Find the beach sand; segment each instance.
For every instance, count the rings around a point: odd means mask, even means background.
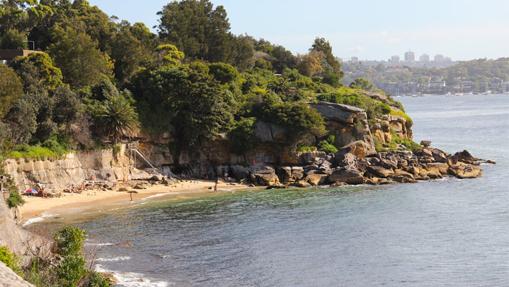
[[[24,197],[26,202],[20,209],[24,223],[28,224],[42,220],[44,217],[72,215],[90,211],[104,211],[110,209],[121,207],[127,207],[148,199],[159,197],[172,196],[185,198],[199,194],[214,193],[213,189],[215,184],[213,181],[193,180],[175,182],[169,186],[161,185],[154,185],[142,190],[136,190],[137,194],[132,194],[133,201],[130,200],[130,194],[126,192],[94,190],[85,191],[80,194],[64,194],[59,198]],[[217,192],[233,192],[231,191],[250,189],[247,185],[219,182]]]

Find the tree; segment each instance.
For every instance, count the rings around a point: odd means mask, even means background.
[[[361,89],[368,91],[372,91],[374,88],[373,84],[367,80],[363,78],[357,78],[350,84],[350,88]]]
[[[6,31],[0,37],[0,48],[3,49],[23,49],[27,48],[27,42],[28,42],[26,34],[15,29],[10,29]]]
[[[175,66],[180,65],[185,56],[183,52],[179,51],[177,47],[175,45],[169,44],[162,44],[157,47],[156,50],[158,52],[159,56],[159,60],[162,64],[169,65],[173,65]]]
[[[53,91],[63,84],[63,77],[62,72],[59,68],[55,67],[52,59],[48,54],[41,52],[37,52],[25,57],[19,57],[15,59],[11,65],[22,78],[25,86],[25,91],[30,92],[41,90],[46,90]]]
[[[213,4],[207,0],[184,0],[182,1],[174,1],[164,6],[162,11],[158,13],[161,17],[160,21],[159,30],[160,37],[167,42],[173,43],[191,59],[199,59],[211,61],[226,61],[229,55],[230,41],[230,26],[225,9],[221,6],[214,8]]]
[[[115,64],[114,69],[115,77],[120,84],[124,84],[140,69],[151,64],[154,60],[154,55],[153,50],[156,42],[155,35],[151,33],[149,29],[142,23],[138,23],[131,25],[126,21],[122,21],[118,26],[118,30],[115,34],[111,43],[111,57]]]
[[[311,77],[322,74],[324,72],[324,68],[322,64],[324,56],[322,52],[315,51],[311,51],[310,53],[301,57],[299,62],[298,69],[300,73],[306,76]]]
[[[340,81],[343,76],[343,72],[341,70],[341,66],[339,62],[333,54],[331,45],[326,39],[322,38],[316,38],[309,52],[315,52],[320,53],[324,56],[321,59],[322,72],[319,77],[322,77],[324,83],[326,83],[336,87],[341,85]]]
[[[4,120],[10,127],[11,131],[16,131],[11,133],[11,139],[14,144],[25,144],[29,142],[37,129],[36,113],[35,113],[34,109],[28,101],[24,99],[19,99],[16,103],[9,111]]]
[[[5,65],[0,64],[0,119],[7,113],[16,101],[22,97],[23,93],[23,87],[20,79],[13,70]]]
[[[49,48],[50,53],[53,57],[58,67],[61,69],[64,76],[64,81],[75,88],[82,88],[95,85],[101,80],[103,76],[111,77],[113,65],[109,57],[98,49],[97,43],[93,41],[91,37],[83,32],[79,32],[70,27],[63,28],[57,27],[54,31],[55,42]]]
[[[200,146],[215,138],[221,133],[229,130],[233,121],[233,116],[236,111],[236,105],[234,97],[227,87],[211,76],[209,68],[206,64],[199,62],[194,62],[189,65],[165,65],[152,70],[148,69],[139,74],[133,79],[131,88],[133,92],[144,128],[149,131],[162,132],[161,126],[172,133],[175,140],[175,152],[178,156],[181,151]],[[230,80],[229,73],[224,74],[219,72],[224,70],[214,66],[213,70],[217,72],[217,76],[225,76],[224,80]]]
[[[99,134],[110,139],[115,143],[119,142],[124,137],[134,136],[137,132],[139,127],[138,115],[125,93],[108,96],[106,100],[98,104],[93,111],[94,122],[94,126]]]

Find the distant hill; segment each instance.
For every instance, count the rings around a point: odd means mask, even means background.
[[[455,94],[466,93],[480,94],[485,93],[505,93],[509,91],[509,58],[501,58],[496,60],[480,59],[469,61],[458,62],[454,65],[446,68],[414,68],[406,66],[389,66],[382,63],[378,65],[366,64],[359,62],[355,63],[351,62],[344,63],[344,83],[348,84],[358,78],[364,78],[372,82],[378,87],[393,95],[418,94],[444,94],[451,93]]]

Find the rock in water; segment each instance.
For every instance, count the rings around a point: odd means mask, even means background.
[[[363,175],[359,170],[348,168],[339,168],[334,171],[328,178],[329,182],[334,183],[343,183],[355,185],[361,184],[365,183],[365,179]]]
[[[454,176],[460,179],[468,179],[477,178],[481,176],[482,175],[482,171],[480,167],[475,165],[467,164],[460,162],[455,165],[450,166],[449,169],[449,173]]]

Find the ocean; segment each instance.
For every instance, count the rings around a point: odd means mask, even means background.
[[[410,184],[373,187],[367,186],[238,192],[180,201],[162,198],[131,209],[120,210],[78,222],[88,232],[87,249],[95,254],[96,270],[114,272],[121,286],[237,286],[478,286],[509,286],[509,159],[509,95],[488,95],[484,96],[444,96],[400,97],[414,122],[415,140],[431,140],[435,146],[452,153],[466,149],[478,157],[497,161],[497,165],[484,166],[484,177],[472,180],[448,179]]]

